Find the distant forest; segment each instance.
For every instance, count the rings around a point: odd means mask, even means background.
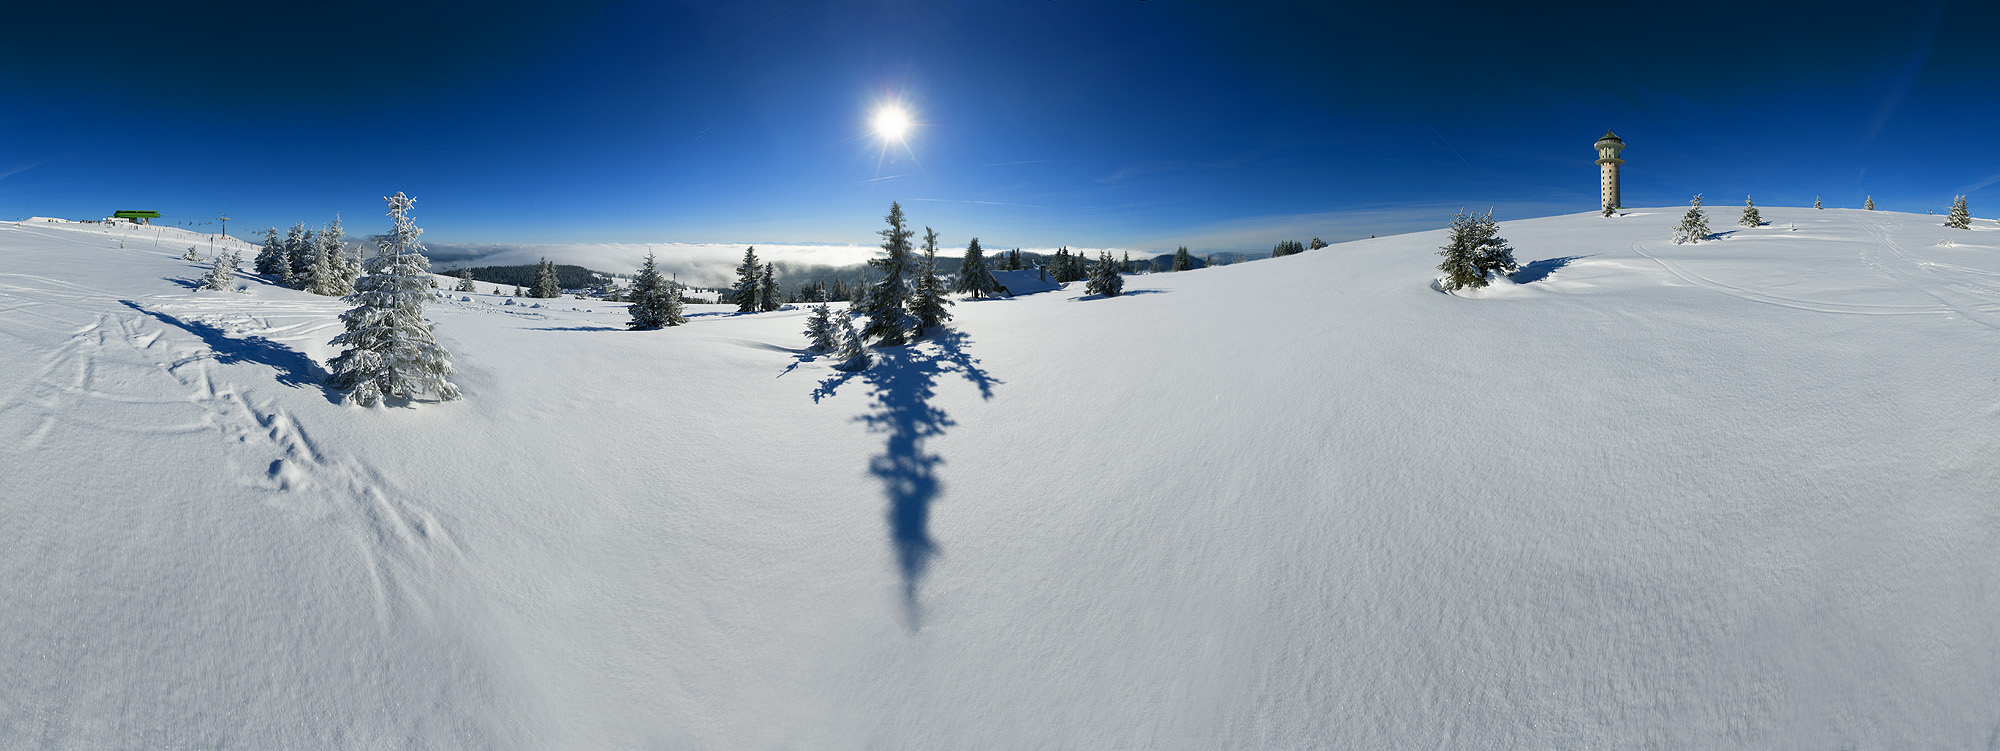
[[[471,267],[472,278],[477,282],[507,286],[532,287],[539,267],[537,263],[523,265]],[[559,286],[567,291],[594,288],[602,284],[611,275],[593,271],[581,266],[556,264],[554,268],[557,273]],[[432,272],[452,276],[459,276],[462,266],[446,269],[433,268]]]

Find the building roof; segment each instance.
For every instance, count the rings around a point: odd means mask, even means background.
[[[1611,141],[1623,144],[1623,140],[1610,130],[1608,128],[1606,134],[1598,140],[1601,142],[1604,141]]]

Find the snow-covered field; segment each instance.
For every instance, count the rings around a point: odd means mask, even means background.
[[[320,385],[342,303],[249,280],[245,293],[193,292],[184,243],[47,224],[0,225],[0,748],[1067,748],[1990,748],[2000,730],[2000,227],[1943,230],[1938,216],[1766,207],[1771,226],[1742,230],[1728,208],[1711,213],[1726,240],[1679,247],[1667,241],[1681,208],[1504,222],[1525,280],[1461,298],[1430,289],[1441,231],[1361,241],[1268,261],[1129,279],[1128,297],[1085,299],[1081,286],[1013,299],[959,302],[953,328],[851,376],[801,352],[805,310],[740,316],[700,305],[686,327],[628,333],[621,304],[452,294],[431,309],[465,400],[362,410]]]

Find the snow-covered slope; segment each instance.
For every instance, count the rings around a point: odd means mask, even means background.
[[[244,293],[191,292],[201,268],[159,248],[67,226],[0,225],[0,676],[0,746],[68,748],[1984,748],[2000,727],[2000,229],[1944,230],[1933,216],[1768,207],[1771,224],[1690,247],[1667,242],[1679,208],[1502,223],[1526,267],[1516,283],[1460,298],[1430,289],[1440,232],[1359,241],[1269,261],[1130,279],[1127,297],[1084,300],[1080,283],[1053,293],[958,303],[953,328],[852,375],[801,352],[804,310],[741,316],[701,305],[684,328],[628,333],[621,304],[452,294],[431,309],[467,399],[412,408],[352,409],[319,384],[341,303],[252,281]]]

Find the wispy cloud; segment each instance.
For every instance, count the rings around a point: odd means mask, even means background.
[[[896,179],[910,176],[907,174],[901,175],[892,175],[873,178],[859,181],[857,184],[865,184]]]
[[[5,179],[12,176],[32,169],[59,159],[67,158],[70,155],[65,155],[60,157],[49,157],[17,167],[0,173],[0,179]]]
[[[1974,184],[1961,188],[1956,192],[1962,194],[1971,194],[1983,189],[2000,183],[2000,173],[1996,173]]]
[[[1027,204],[991,201],[960,199],[922,198],[911,198],[910,201],[963,203],[969,204],[1003,206],[1022,207],[1038,209],[1044,209],[1044,206]]]

